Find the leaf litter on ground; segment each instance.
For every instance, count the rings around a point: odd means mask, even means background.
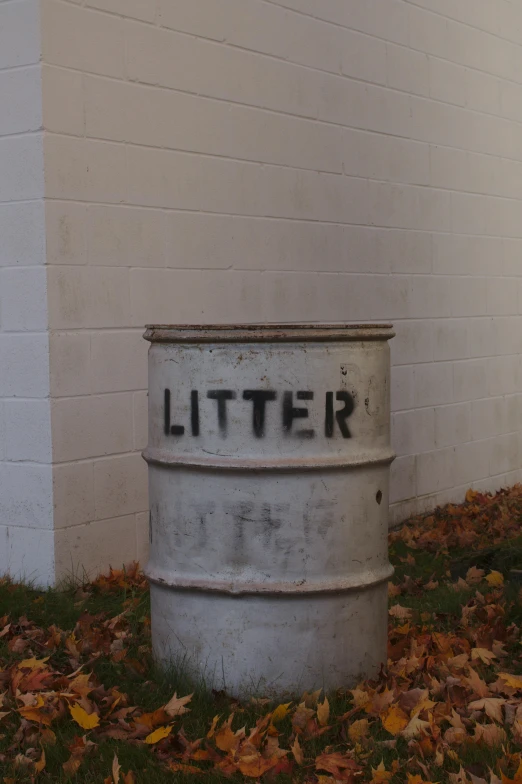
[[[195,687],[180,672],[169,679],[155,671],[151,653],[147,583],[137,564],[64,591],[40,591],[0,580],[0,783],[68,781],[122,784],[193,780],[204,781],[235,780],[321,784],[383,782],[411,784],[522,784],[522,598],[520,585],[511,573],[521,565],[522,487],[516,486],[492,496],[469,491],[464,505],[451,505],[414,519],[390,534],[390,554],[397,571],[390,588],[388,660],[377,677],[333,694],[306,693],[296,700],[274,704],[260,696],[242,704],[225,694]]]

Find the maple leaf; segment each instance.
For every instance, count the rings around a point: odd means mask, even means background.
[[[255,755],[250,755],[239,759],[237,767],[243,775],[254,778],[258,778],[277,765],[279,761],[278,757],[266,759],[259,754]]]
[[[492,660],[497,658],[493,652],[484,648],[472,648],[471,655],[472,660],[480,659],[484,664],[489,665],[492,663]]]
[[[468,784],[466,772],[461,765],[458,773],[449,773],[448,776],[450,784]]]
[[[323,727],[327,725],[329,719],[330,713],[330,707],[328,699],[325,697],[323,704],[318,704],[317,709],[317,716],[319,724]]]
[[[177,773],[192,775],[202,775],[203,771],[196,767],[188,764],[172,761],[168,761],[168,767],[172,772]]]
[[[73,706],[69,706],[70,713],[74,721],[85,730],[89,730],[98,726],[100,722],[99,716],[95,713],[88,714],[83,707],[76,702]]]
[[[452,726],[445,731],[444,736],[444,741],[450,745],[458,745],[464,742],[468,736],[466,731],[464,728]]]
[[[408,725],[409,721],[407,716],[402,709],[397,706],[392,705],[381,717],[382,723],[385,729],[394,736],[400,734],[403,729]]]
[[[470,585],[474,585],[481,582],[484,579],[485,571],[474,566],[468,569],[465,580]]]
[[[369,729],[369,723],[368,719],[361,719],[355,721],[349,726],[348,731],[348,735],[354,743],[360,742],[361,739],[367,736]]]
[[[335,752],[331,753],[324,753],[318,756],[315,761],[315,766],[316,770],[325,770],[337,777],[342,769],[349,769],[355,771],[360,769],[353,759],[353,758],[343,754],[340,752]]]
[[[498,587],[504,585],[504,577],[500,572],[496,571],[491,571],[485,578],[488,583],[491,587]]]
[[[518,690],[522,690],[522,676],[513,675],[508,673],[500,673],[499,678],[505,681],[507,686]]]
[[[484,742],[486,745],[491,747],[498,746],[505,742],[507,736],[504,730],[496,724],[491,724],[485,725],[477,724],[475,728],[474,740],[477,742]]]
[[[145,743],[149,745],[153,745],[157,743],[165,738],[169,736],[173,729],[172,725],[160,727],[148,735],[145,739]]]
[[[390,608],[389,613],[391,617],[403,620],[412,618],[412,613],[410,609],[402,606],[398,604],[396,604]]]
[[[227,722],[224,722],[220,728],[215,734],[215,741],[216,745],[221,751],[228,752],[238,747],[241,738],[232,731],[231,726],[233,718],[233,713],[229,718]]]
[[[45,668],[46,664],[50,657],[46,657],[39,660],[33,657],[32,658],[23,660],[18,664],[18,669],[28,669],[33,670]]]
[[[417,737],[422,734],[423,731],[430,727],[430,722],[425,721],[420,719],[416,714],[409,722],[405,728],[400,732],[401,736],[410,739]]]
[[[293,743],[291,747],[292,753],[298,765],[303,765],[304,761],[304,756],[300,745],[298,736],[296,735]]]
[[[468,707],[472,710],[484,710],[489,717],[500,723],[503,721],[502,710],[502,706],[506,704],[506,700],[499,698],[483,698],[483,699],[469,703]]]
[[[357,688],[350,691],[353,697],[355,708],[362,708],[366,706],[370,701],[370,696],[368,692],[363,690],[359,688]]]
[[[273,711],[271,719],[272,723],[275,724],[280,722],[289,714],[289,709],[292,704],[291,702],[285,704],[281,704]]]
[[[176,692],[171,699],[163,708],[163,709],[171,718],[182,715],[188,712],[190,710],[184,706],[192,699],[193,693],[187,696],[182,698],[178,698]]]
[[[490,690],[486,683],[480,677],[476,671],[471,667],[469,669],[469,675],[466,681],[473,691],[476,694],[480,697],[485,697],[490,696]],[[522,680],[521,683],[522,686]]]
[[[393,771],[387,771],[384,764],[383,759],[376,769],[372,767],[372,784],[379,784],[382,782],[389,782],[394,775]]]

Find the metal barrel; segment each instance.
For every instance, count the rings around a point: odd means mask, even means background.
[[[304,689],[349,687],[363,677],[375,675],[386,660],[387,618],[387,582],[392,573],[387,548],[390,447],[390,364],[388,340],[394,335],[389,325],[148,326],[145,336],[149,343],[149,445],[143,455],[148,463],[151,512],[151,553],[147,571],[151,584],[152,637],[155,656],[162,662],[175,664],[238,697],[256,692],[276,696],[301,693]]]

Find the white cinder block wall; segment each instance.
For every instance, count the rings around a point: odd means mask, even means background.
[[[49,386],[49,350],[45,258],[44,177],[42,126],[40,9],[38,0],[12,0],[0,3],[0,574],[10,571],[16,577],[45,582],[54,578],[54,554],[51,433]]]
[[[146,440],[146,346],[141,337],[146,322],[335,321],[392,320],[398,333],[393,345],[393,439],[399,456],[393,467],[392,521],[450,500],[461,500],[468,485],[491,489],[519,480],[522,455],[522,3],[504,0],[41,0],[46,256],[48,280],[56,577],[83,567],[89,571],[147,555],[146,470],[139,453]],[[0,8],[30,6],[30,0],[8,0]]]

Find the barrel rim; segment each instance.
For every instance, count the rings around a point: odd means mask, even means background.
[[[175,591],[192,592],[212,594],[222,594],[237,597],[250,595],[259,596],[284,596],[297,598],[310,595],[339,594],[370,589],[390,580],[394,573],[394,568],[389,562],[377,568],[370,569],[341,577],[323,578],[319,580],[309,580],[303,579],[298,581],[282,580],[242,580],[229,580],[221,578],[214,579],[196,578],[186,575],[178,574],[174,571],[157,565],[150,561],[147,566],[144,573],[151,584]]]
[[[191,325],[174,325],[148,324],[143,337],[151,343],[227,343],[302,342],[333,342],[369,340],[386,341],[394,337],[393,325],[389,324],[311,323],[262,323]]]

